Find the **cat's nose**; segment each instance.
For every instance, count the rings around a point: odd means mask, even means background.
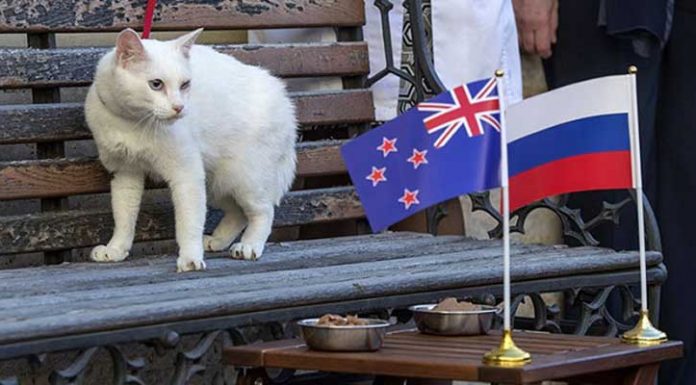
[[[176,114],[180,114],[183,109],[184,109],[184,105],[173,105],[172,108],[175,112]]]

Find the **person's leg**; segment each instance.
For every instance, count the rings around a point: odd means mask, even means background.
[[[559,15],[558,40],[551,57],[544,62],[547,83],[551,89],[598,77],[621,74],[626,74],[630,65],[636,65],[638,69],[638,95],[644,187],[649,201],[654,203],[655,195],[654,117],[659,75],[660,53],[659,44],[656,39],[650,57],[642,57],[635,53],[632,41],[608,35],[605,28],[598,25],[599,6],[600,0],[564,0],[559,3]],[[636,210],[634,205],[628,205],[621,214],[619,227],[611,222],[605,222],[591,232],[598,241],[601,246],[622,250],[638,248]],[[602,202],[617,203],[629,197],[627,190],[616,190],[612,191],[596,191],[570,194],[569,207],[580,209],[584,219],[588,220],[596,216],[602,209]],[[608,301],[608,308],[615,317],[620,318],[622,314],[622,299],[616,293]]]
[[[559,16],[558,43],[554,46],[552,55],[544,64],[548,84],[551,89],[602,76],[621,74],[626,74],[629,66],[635,64],[638,68],[638,96],[644,183],[645,190],[649,200],[654,203],[655,191],[654,119],[660,61],[660,49],[656,39],[650,57],[642,57],[634,52],[631,40],[611,36],[607,34],[604,27],[598,26],[599,0],[565,0],[559,3]],[[619,249],[637,249],[637,230],[634,206],[626,209],[621,216],[621,226],[617,229],[612,223],[606,223],[593,232],[602,245]],[[585,218],[591,218],[599,212],[602,201],[617,202],[628,197],[626,191],[601,191],[573,194],[570,204],[574,207],[580,208]]]
[[[662,290],[661,318],[660,325],[670,338],[685,341],[685,359],[665,363],[660,375],[660,384],[696,384],[696,300],[693,296],[696,286],[694,279],[696,275],[696,238],[694,234],[694,221],[696,217],[696,103],[696,52],[694,44],[696,40],[696,14],[676,8],[672,34],[664,55],[663,72],[656,127],[658,142],[658,195],[657,210],[662,236],[663,250],[668,272],[668,279]]]

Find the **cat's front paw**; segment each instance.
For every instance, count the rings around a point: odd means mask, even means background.
[[[98,245],[91,250],[90,257],[93,261],[100,262],[119,262],[125,260],[128,256],[128,251],[123,251],[116,248],[103,245]]]
[[[230,245],[231,241],[227,240],[222,240],[214,237],[210,235],[204,235],[203,240],[203,246],[205,251],[212,252],[221,251],[226,249]]]
[[[191,257],[183,255],[180,255],[177,260],[177,272],[181,273],[182,272],[206,270],[206,265],[202,257]]]
[[[234,259],[252,260],[253,261],[260,259],[262,255],[264,248],[265,244],[255,244],[240,242],[233,244],[230,250],[231,257]]]

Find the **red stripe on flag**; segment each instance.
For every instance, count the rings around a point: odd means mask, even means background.
[[[629,151],[613,151],[581,155],[562,159],[539,166],[511,177],[509,181],[510,189],[510,207],[511,211],[543,198],[550,196],[579,191],[620,189],[633,187],[631,167],[631,157]]]

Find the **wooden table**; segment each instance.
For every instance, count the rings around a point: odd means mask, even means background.
[[[682,342],[670,341],[660,345],[644,347],[622,344],[618,339],[602,337],[587,337],[527,332],[515,332],[514,339],[519,346],[532,354],[532,362],[522,367],[505,367],[485,365],[481,356],[499,343],[500,334],[470,337],[442,337],[425,335],[411,330],[391,333],[386,337],[384,346],[380,351],[369,353],[329,353],[309,350],[301,340],[284,340],[229,348],[225,350],[224,357],[226,364],[249,369],[240,375],[240,384],[259,384],[258,379],[263,379],[263,368],[281,368],[382,376],[400,381],[404,379],[430,379],[476,381],[515,384],[537,383],[546,380],[559,380],[575,383],[653,385],[661,361],[682,357]]]

